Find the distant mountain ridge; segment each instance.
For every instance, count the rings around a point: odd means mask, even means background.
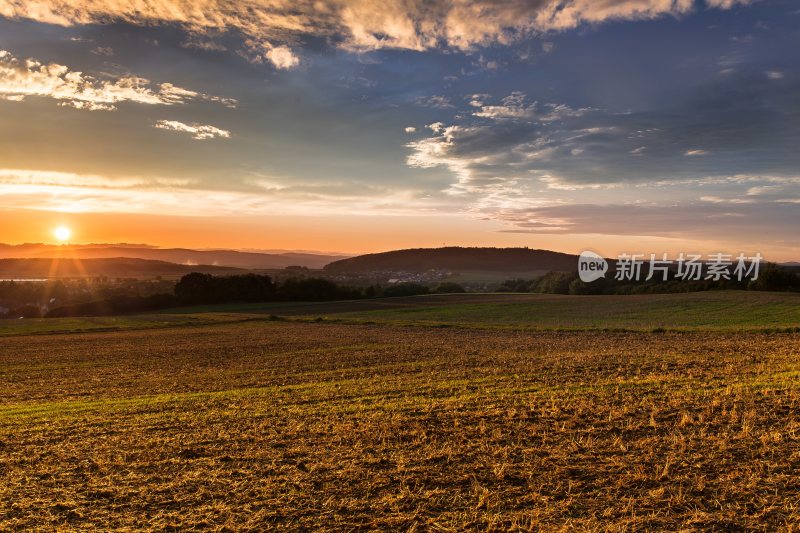
[[[362,255],[335,261],[325,266],[324,271],[331,274],[346,273],[358,273],[374,271],[425,271],[433,269],[464,271],[522,272],[531,271],[570,271],[577,270],[579,256],[546,250],[523,248],[452,247],[442,248],[421,248],[400,250]]]
[[[159,248],[146,245],[113,244],[83,245],[62,245],[30,244],[14,245],[0,244],[0,258],[48,258],[58,256],[67,256],[82,259],[134,258],[169,262],[184,265],[205,265],[234,267],[244,269],[281,269],[290,266],[302,266],[313,269],[319,269],[331,262],[342,258],[344,256],[334,255],[290,252],[275,254],[229,250],[198,250],[182,248]]]
[[[239,268],[207,265],[184,265],[160,261],[135,258],[116,258],[76,259],[69,257],[43,258],[0,259],[0,279],[46,279],[91,277],[130,278],[177,277],[193,272],[201,272],[219,275],[229,275],[245,272]]]

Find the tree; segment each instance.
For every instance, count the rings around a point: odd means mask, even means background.
[[[550,272],[537,280],[536,288],[536,292],[540,293],[555,294],[569,294],[571,282],[578,277],[576,273],[558,272]]]
[[[176,296],[181,303],[190,305],[229,302],[262,302],[274,299],[275,288],[270,277],[261,275],[252,274],[218,277],[201,273],[191,273],[182,277],[175,287],[174,291]]]
[[[465,293],[466,291],[463,286],[457,283],[453,282],[441,282],[434,290],[435,293],[440,293],[444,294],[451,293]]]
[[[383,292],[383,296],[388,297],[411,296],[424,294],[428,294],[430,292],[427,286],[419,283],[409,282],[404,283],[399,283],[385,288]]]
[[[174,292],[181,303],[189,305],[207,303],[212,303],[214,294],[215,283],[213,275],[194,272],[183,276],[176,284]]]
[[[752,281],[748,284],[748,289],[752,290],[767,291],[800,291],[800,279],[794,272],[773,263],[767,263],[761,270],[757,279]]]
[[[298,301],[318,301],[344,299],[340,289],[335,283],[329,280],[320,278],[310,278],[304,279],[290,278],[283,282],[278,289],[278,295],[281,300]]]

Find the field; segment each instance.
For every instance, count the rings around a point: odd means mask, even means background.
[[[734,331],[800,327],[800,294],[789,294],[722,291],[684,294],[597,296],[530,295],[496,295],[483,300],[472,295],[426,296],[421,299],[438,300],[435,305],[404,306],[387,309],[336,313],[335,318],[359,322],[374,321],[378,323],[435,326],[458,325],[463,327],[547,330],[646,330],[661,329],[681,331],[697,330]]]
[[[352,308],[365,302],[191,309],[188,312],[76,323],[14,321],[21,329],[0,339],[0,529],[212,530],[796,530],[800,527],[800,326],[795,295],[752,294],[627,297],[623,312],[605,297],[583,299],[490,295],[385,301],[382,308]],[[80,332],[89,322],[105,330]]]

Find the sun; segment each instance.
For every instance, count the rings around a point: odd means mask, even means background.
[[[72,232],[68,227],[64,226],[58,226],[54,231],[54,235],[57,240],[61,242],[66,242],[71,236]]]

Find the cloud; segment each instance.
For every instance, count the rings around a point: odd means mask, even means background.
[[[122,22],[143,25],[176,25],[193,35],[211,35],[231,31],[241,34],[262,51],[255,57],[263,57],[279,68],[292,68],[298,64],[297,56],[289,49],[310,36],[323,37],[347,50],[366,51],[388,48],[414,50],[448,47],[464,51],[494,45],[506,45],[543,32],[568,30],[586,24],[596,24],[608,21],[652,19],[664,16],[681,16],[695,8],[695,0],[622,0],[608,1],[586,0],[490,0],[429,2],[425,0],[330,0],[324,3],[312,0],[252,0],[240,2],[209,0],[200,3],[181,0],[154,0],[146,2],[122,0],[27,0],[23,2],[3,2],[0,6],[0,16],[12,19],[30,19],[46,23],[68,26]],[[747,4],[750,0],[704,0],[707,6],[726,10],[737,4]]]
[[[740,174],[767,175],[792,175],[800,163],[800,153],[785,148],[800,141],[800,111],[795,98],[798,85],[794,79],[777,85],[754,73],[743,73],[730,80],[711,81],[682,98],[669,101],[659,108],[620,111],[576,106],[558,102],[540,103],[527,101],[523,93],[517,91],[495,102],[485,95],[468,95],[451,119],[429,126],[432,135],[406,144],[410,151],[407,161],[408,166],[423,168],[443,167],[451,171],[454,181],[447,190],[453,193],[495,191],[502,183],[531,184],[534,195],[543,177],[556,177],[565,184],[578,185],[692,180],[713,176]]]
[[[562,156],[570,156],[583,160],[585,151],[591,148],[590,140],[606,138],[611,129],[602,127],[588,128],[577,122],[592,109],[574,109],[564,104],[546,104],[528,103],[524,93],[514,92],[496,104],[487,104],[488,95],[471,95],[468,105],[477,109],[470,115],[462,115],[462,123],[448,125],[438,122],[426,126],[435,134],[431,137],[417,140],[406,145],[413,151],[407,160],[408,166],[422,168],[447,167],[455,174],[457,181],[447,191],[453,194],[492,192],[504,187],[503,182],[514,183],[535,179],[532,172],[547,169],[551,161]]]
[[[478,59],[472,64],[480,69],[488,71],[496,71],[501,67],[501,63],[494,59],[489,59],[485,57],[481,54]]]
[[[723,177],[710,177],[678,182],[651,183],[638,185],[619,183],[609,187],[613,189],[610,194],[603,194],[603,188],[574,186],[560,182],[558,178],[544,179],[557,195],[563,188],[571,192],[568,199],[523,189],[519,183],[515,190],[481,196],[492,200],[474,202],[472,211],[476,217],[489,218],[504,224],[510,233],[609,235],[630,237],[667,238],[684,247],[690,242],[706,241],[718,246],[727,241],[748,242],[762,242],[764,232],[770,232],[772,245],[777,242],[794,243],[794,221],[800,214],[797,201],[791,202],[791,189],[798,190],[800,177],[735,175]],[[758,187],[780,187],[786,197],[773,190],[767,195],[756,197],[743,197],[754,183]],[[697,199],[698,191],[709,191]],[[529,198],[534,198],[536,202],[525,202]]]
[[[535,102],[528,104],[524,92],[513,92],[512,94],[502,99],[498,105],[486,105],[485,101],[489,95],[473,95],[469,103],[470,106],[480,108],[473,112],[473,116],[498,120],[525,120],[529,121],[536,119],[541,122],[548,122],[560,120],[571,117],[578,117],[592,110],[588,108],[574,109],[564,104],[548,104],[540,106]],[[474,98],[478,96],[482,98]]]
[[[159,120],[154,124],[154,128],[191,134],[193,139],[200,140],[205,140],[217,138],[229,138],[231,134],[230,131],[224,130],[213,126],[196,123],[187,124],[179,121]]]
[[[121,189],[142,187],[142,188],[166,186],[185,186],[194,183],[191,179],[128,177],[110,178],[105,176],[89,174],[80,174],[68,172],[21,169],[14,169],[2,168],[0,172],[0,184],[6,185],[78,187],[107,188]]]
[[[762,196],[775,194],[785,190],[785,185],[762,185],[762,186],[749,187],[745,194],[748,196]]]
[[[405,133],[412,133],[416,132],[416,128],[412,126],[410,126],[404,128]]]
[[[193,99],[204,99],[219,102],[227,106],[235,106],[237,101],[199,93],[178,87],[169,83],[164,83],[156,87],[149,80],[134,76],[127,76],[112,80],[103,80],[72,70],[66,66],[54,63],[45,64],[33,59],[22,60],[15,57],[9,52],[2,50],[0,54],[0,98],[13,101],[21,101],[28,97],[45,97],[59,100],[61,106],[69,106],[78,109],[111,111],[116,109],[117,103],[128,102],[149,105],[168,105],[181,104]]]
[[[265,54],[266,58],[277,68],[286,70],[291,69],[298,65],[300,61],[298,57],[286,46],[277,46],[269,49]]]
[[[622,185],[619,183],[602,183],[580,184],[572,183],[564,181],[562,178],[554,176],[545,175],[539,178],[539,181],[545,184],[547,189],[553,190],[568,191],[593,190],[610,189],[620,188]]]
[[[744,5],[748,4],[752,2],[752,0],[706,0],[706,3],[711,7],[721,8],[725,9],[729,9],[733,7],[738,4]]]
[[[415,100],[418,105],[440,109],[448,109],[456,107],[450,102],[449,97],[438,95],[432,95],[434,96],[420,97]]]
[[[502,99],[501,105],[480,105],[480,110],[473,113],[474,116],[495,119],[493,120],[520,119],[532,119],[535,115],[535,104],[525,105],[525,94],[521,92],[516,92]],[[479,101],[473,100],[474,104]]]
[[[794,242],[792,220],[798,216],[799,210],[797,204],[737,204],[721,203],[700,205],[692,203],[677,205],[645,205],[612,203],[604,205],[588,204],[559,205],[532,209],[507,209],[502,214],[502,219],[513,226],[512,232],[556,234],[599,234],[625,236],[667,237],[677,239],[682,243],[697,239],[713,240],[718,243],[730,239],[745,239],[755,242],[762,242],[764,233],[768,231],[774,242]]]
[[[241,190],[210,190],[197,180],[128,176],[109,176],[38,170],[12,169],[0,169],[0,183],[4,192],[0,197],[0,209],[25,209],[81,213],[134,213],[185,216],[199,216],[212,212],[218,215],[303,215],[312,212],[318,214],[367,214],[416,215],[436,209],[438,205],[430,200],[422,200],[420,191],[405,189],[391,189],[354,183],[328,184],[299,184],[294,180],[288,181],[258,177],[240,184]]]
[[[701,201],[706,202],[717,204],[743,204],[754,203],[754,201],[749,199],[735,198],[724,198],[717,196],[703,196],[699,198]]]
[[[98,111],[113,111],[117,109],[115,105],[101,103],[88,101],[69,100],[58,104],[61,107],[70,107],[81,110]],[[21,96],[19,100],[20,101],[24,100]]]
[[[769,80],[779,80],[784,78],[784,76],[783,72],[779,71],[771,70],[773,71],[767,71],[765,74]]]
[[[108,57],[114,57],[115,53],[112,47],[97,47],[93,49],[92,48],[91,53],[96,55],[100,55]]]
[[[246,39],[244,42],[244,48],[238,51],[239,55],[252,62],[258,64],[262,63],[266,61],[272,64],[277,70],[290,70],[300,64],[300,58],[294,53],[290,47],[283,45],[275,45],[267,41],[252,39]]]
[[[220,103],[226,107],[231,108],[236,108],[239,102],[234,99],[205,94],[176,86],[170,83],[161,83],[159,86],[159,93],[165,98],[175,103],[182,103],[187,100],[197,99]]]
[[[228,50],[227,47],[209,38],[204,38],[196,36],[192,36],[179,45],[184,48],[191,48],[200,50],[224,52]]]
[[[732,86],[730,81],[711,82],[682,99],[675,99],[658,108],[622,111],[529,101],[518,91],[496,101],[485,95],[468,95],[450,119],[429,125],[429,134],[406,143],[409,152],[406,163],[413,168],[444,168],[452,179],[441,191],[459,201],[465,210],[477,217],[498,221],[508,226],[510,231],[593,233],[591,222],[578,220],[563,204],[632,206],[625,235],[640,234],[639,216],[646,218],[655,210],[665,214],[671,206],[684,213],[709,209],[716,215],[706,233],[723,239],[728,229],[726,213],[735,212],[751,219],[772,209],[781,199],[797,198],[800,182],[796,175],[800,154],[785,148],[800,141],[800,111],[794,99],[797,83],[773,84],[755,72],[736,75]],[[791,204],[783,204],[781,224],[792,226]],[[596,232],[622,231],[617,226]],[[753,205],[752,209],[740,213],[740,208]],[[534,198],[539,206],[527,205]]]
[[[467,98],[471,107],[479,108],[483,106],[486,100],[492,97],[486,93],[477,93],[467,97]]]

